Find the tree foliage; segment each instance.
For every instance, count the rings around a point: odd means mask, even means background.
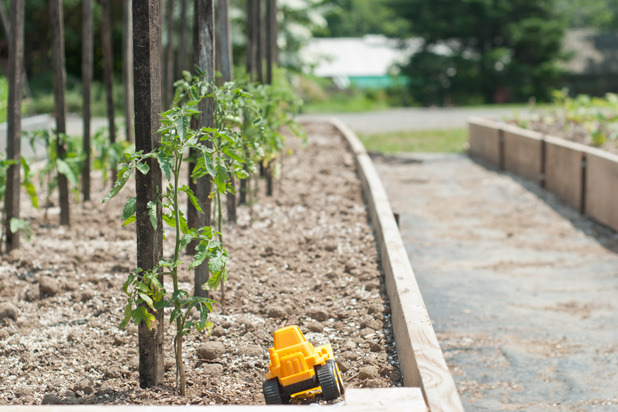
[[[560,73],[558,62],[562,58],[561,45],[565,27],[564,20],[556,13],[556,0],[514,0],[510,1],[488,0],[387,0],[387,4],[399,15],[410,22],[410,34],[424,39],[420,52],[413,55],[410,62],[404,70],[410,78],[410,88],[414,99],[423,104],[457,104],[525,100],[532,96],[546,100]]]

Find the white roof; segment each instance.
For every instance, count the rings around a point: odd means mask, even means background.
[[[404,50],[400,46],[402,41],[390,39],[377,35],[367,35],[361,38],[313,38],[307,46],[301,51],[303,60],[315,65],[314,74],[319,77],[348,77],[382,76],[387,75],[393,65],[406,63],[413,50],[417,49],[421,43],[419,39],[408,41]]]

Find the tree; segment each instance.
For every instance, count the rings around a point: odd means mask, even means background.
[[[326,9],[324,16],[328,26],[318,31],[314,35],[322,37],[361,37],[367,34],[381,34],[390,37],[401,37],[408,29],[408,22],[404,19],[398,16],[393,9],[388,7],[385,0],[326,0],[323,2]]]
[[[542,99],[549,98],[550,89],[561,73],[557,63],[562,57],[561,46],[565,26],[555,10],[556,0],[514,0],[510,1],[486,0],[388,0],[387,4],[400,16],[407,19],[410,24],[410,35],[423,38],[421,51],[413,55],[409,64],[404,70],[410,79],[410,89],[414,98],[422,104],[477,103],[527,99],[532,96]]]

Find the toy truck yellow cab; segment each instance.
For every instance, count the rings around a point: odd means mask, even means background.
[[[343,394],[344,390],[339,370],[335,362],[331,344],[314,347],[311,343],[307,342],[299,327],[294,325],[282,328],[274,332],[274,347],[269,348],[270,358],[269,371],[266,375],[266,380],[263,384],[264,397],[267,404],[278,404],[287,403],[293,398],[313,392],[318,393],[320,389],[324,400],[333,400]]]

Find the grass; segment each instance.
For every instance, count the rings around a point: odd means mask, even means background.
[[[411,131],[386,133],[376,134],[360,134],[359,137],[368,151],[375,151],[383,153],[412,152],[442,152],[459,153],[463,152],[468,140],[468,133],[466,128],[455,129],[419,130]]]

